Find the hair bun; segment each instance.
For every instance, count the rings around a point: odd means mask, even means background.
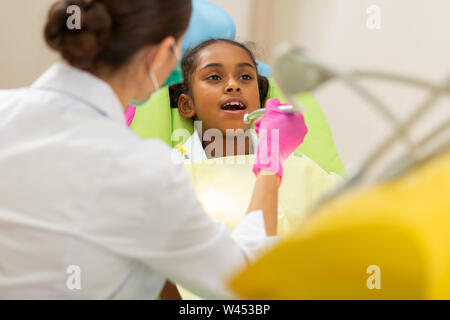
[[[88,70],[94,67],[96,56],[110,43],[111,35],[112,19],[105,5],[95,0],[66,0],[59,1],[52,6],[49,13],[47,23],[45,27],[45,38],[50,47],[60,52],[64,59],[74,66],[79,68]],[[74,13],[67,9],[73,5],[78,6],[80,15],[80,28],[69,29],[69,20]]]

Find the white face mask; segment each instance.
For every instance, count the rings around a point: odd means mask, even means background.
[[[159,86],[158,80],[154,71],[150,71],[150,78],[153,84],[154,90],[154,91],[149,94],[148,98],[142,101],[135,101],[139,103],[136,104],[142,104],[152,98],[155,93],[160,89],[160,84]],[[177,59],[177,63],[181,60],[181,56],[176,47],[174,43],[172,46],[172,49]]]
[[[177,48],[175,44],[173,44],[172,47],[172,49],[177,59],[177,63],[181,61],[182,57],[181,59],[181,55],[179,51],[177,51]]]
[[[150,77],[153,83],[154,90],[151,95],[152,95],[160,89],[158,81],[156,75],[153,71],[150,71]]]

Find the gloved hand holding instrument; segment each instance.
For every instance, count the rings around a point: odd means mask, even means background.
[[[259,135],[258,149],[256,155],[253,171],[256,176],[255,188],[247,212],[252,212],[260,209],[263,213],[264,224],[267,236],[277,236],[278,199],[278,191],[281,184],[283,173],[283,166],[285,161],[297,148],[303,141],[308,131],[303,115],[299,112],[293,113],[293,106],[282,105],[278,99],[267,99],[265,110],[258,110],[259,113],[265,112],[259,120],[255,122],[255,130]],[[247,114],[244,118],[244,122],[250,120],[254,115],[256,111],[252,114]]]
[[[285,161],[298,147],[303,142],[308,130],[301,112],[292,113],[280,110],[279,106],[287,106],[287,104],[281,104],[279,99],[269,99],[266,103],[265,113],[260,119],[255,122],[255,130],[259,137],[258,150],[256,154],[256,158],[253,169],[253,172],[257,175],[261,169],[271,171],[280,177],[280,185],[283,174],[283,166]]]

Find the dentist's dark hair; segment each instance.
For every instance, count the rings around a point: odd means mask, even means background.
[[[91,71],[100,63],[114,68],[118,68],[124,65],[141,49],[148,45],[157,44],[167,37],[172,36],[178,40],[185,32],[189,24],[192,8],[191,0],[60,0],[50,8],[44,32],[46,41],[49,46],[60,53],[69,64],[80,69]],[[79,8],[81,21],[80,29],[72,28],[70,23]]]

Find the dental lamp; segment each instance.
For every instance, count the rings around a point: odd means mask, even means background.
[[[281,90],[291,104],[290,106],[284,106],[285,112],[301,112],[303,108],[294,96],[298,94],[315,90],[324,84],[332,80],[339,80],[343,82],[369,103],[393,128],[393,132],[379,145],[357,166],[350,171],[348,181],[327,197],[321,203],[347,189],[360,183],[365,174],[401,139],[408,147],[406,154],[401,156],[394,166],[389,167],[377,180],[382,180],[395,177],[437,153],[450,148],[450,139],[428,153],[417,154],[417,145],[427,145],[443,134],[448,133],[450,126],[450,118],[417,143],[413,142],[409,135],[409,130],[418,120],[435,106],[438,99],[443,94],[450,94],[450,75],[441,85],[435,85],[425,80],[394,74],[380,72],[362,71],[344,72],[315,59],[307,55],[301,48],[289,43],[282,43],[274,50],[274,72]],[[430,91],[430,95],[423,101],[405,121],[400,121],[390,110],[386,105],[360,83],[360,78],[370,78],[386,80],[417,87]],[[249,123],[264,113],[264,108],[244,116],[244,122]]]

